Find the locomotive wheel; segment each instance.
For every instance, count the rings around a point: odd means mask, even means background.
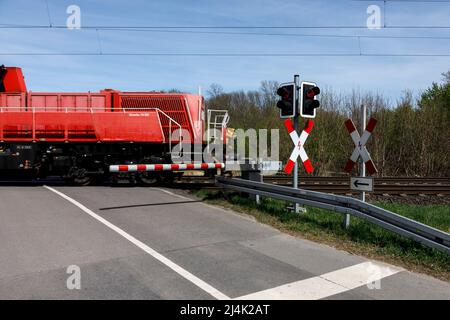
[[[90,185],[94,181],[93,177],[87,176],[83,176],[85,177],[75,177],[73,181],[75,185],[82,186],[86,186]]]
[[[88,175],[86,169],[80,168],[70,170],[72,171],[70,177],[70,182],[78,186],[87,186],[91,184],[94,180],[94,178],[93,177]]]
[[[166,185],[172,185],[175,179],[175,174],[172,172],[166,172],[161,175],[161,179],[162,183]]]
[[[143,185],[146,186],[155,186],[159,184],[160,183],[160,179],[159,175],[153,172],[140,172],[138,175],[139,182]]]

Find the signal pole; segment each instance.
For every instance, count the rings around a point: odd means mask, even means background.
[[[299,75],[294,75],[294,119],[293,117],[294,125],[294,129],[297,134],[299,134],[299,121],[298,98],[299,90],[298,92],[299,84]],[[294,189],[298,189],[298,163],[296,160],[294,167],[293,183],[293,187]],[[294,203],[294,210],[295,214],[300,212],[300,207],[298,203]]]
[[[361,104],[361,131],[363,134],[366,128],[367,108],[365,104]],[[360,177],[365,178],[366,176],[366,169],[365,164],[361,156],[360,158]],[[348,229],[350,225],[350,214],[346,214],[344,220],[344,226],[347,230]],[[360,200],[364,202],[365,202],[365,191],[361,191],[360,194]]]
[[[298,165],[297,159],[299,155],[305,168],[308,173],[312,172],[313,168],[309,159],[306,154],[303,146],[314,124],[311,120],[308,119],[307,125],[300,135],[299,128],[299,121],[300,117],[311,118],[316,118],[316,108],[319,108],[320,102],[315,98],[320,93],[320,89],[315,83],[309,82],[305,82],[299,83],[299,75],[294,75],[294,81],[280,84],[276,92],[281,98],[276,105],[280,110],[280,118],[284,119],[289,118],[292,120],[285,120],[285,125],[295,146],[292,152],[289,160],[284,168],[284,173],[291,174],[294,170],[292,185],[293,189],[298,189],[299,182]],[[306,212],[306,209],[302,207],[298,204],[294,202],[293,207],[295,213]]]
[[[362,120],[361,125],[361,131],[363,134],[366,128],[367,108],[365,104],[362,104],[361,107],[361,111],[362,115],[361,116]],[[365,164],[362,158],[362,156],[360,160],[361,166],[360,176],[364,178],[365,176],[366,178],[366,169]],[[365,202],[365,191],[362,191],[360,194],[360,200],[364,202]]]

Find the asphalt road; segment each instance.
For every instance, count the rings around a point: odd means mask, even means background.
[[[411,273],[400,268],[365,259],[322,245],[289,236],[231,211],[213,207],[171,190],[147,188],[134,188],[42,186],[0,186],[0,299],[265,299],[450,299],[450,284],[422,275]],[[80,284],[80,288],[73,288],[73,284]]]

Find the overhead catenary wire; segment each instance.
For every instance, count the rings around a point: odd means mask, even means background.
[[[318,25],[314,26],[310,25],[309,26],[305,25],[289,26],[285,25],[273,26],[263,26],[259,25],[249,26],[205,26],[207,25],[189,26],[162,25],[158,26],[156,25],[138,26],[115,25],[84,25],[81,29],[127,29],[131,30],[160,29],[267,29],[265,30],[274,29],[367,29],[367,25]],[[67,29],[67,26],[63,25],[31,25],[9,24],[4,24],[0,24],[0,29],[48,29],[52,28],[57,29]],[[426,25],[422,26],[418,25],[390,25],[386,26],[380,26],[380,29],[450,29],[450,25]]]
[[[369,35],[359,34],[355,35],[349,34],[328,34],[284,33],[251,32],[240,32],[218,31],[208,31],[188,30],[184,29],[180,30],[166,29],[146,29],[122,27],[100,27],[93,29],[86,27],[84,27],[77,31],[90,30],[94,30],[98,33],[100,30],[105,31],[134,32],[170,33],[200,34],[236,35],[237,36],[262,36],[285,37],[300,37],[323,38],[351,38],[356,39],[360,38],[371,39],[420,39],[443,40],[450,40],[450,36],[439,36],[401,35]],[[2,27],[0,24],[0,29],[6,29],[9,27]],[[43,29],[51,29],[57,27],[49,27]],[[67,27],[63,27],[62,29],[67,29]]]
[[[245,35],[254,36],[258,36],[301,37],[334,38],[351,38],[355,39],[359,38],[376,39],[424,39],[449,40],[450,36],[407,36],[385,35],[353,35],[343,34],[345,35],[337,34],[310,34],[288,33],[272,33],[250,32],[238,32],[216,31],[207,31],[185,30],[174,30],[152,29],[134,29],[112,28],[106,28],[101,31],[114,31],[137,32],[169,33],[203,34],[213,34],[228,35],[247,36]]]
[[[68,52],[64,53],[52,52],[0,52],[0,56],[168,56],[179,57],[183,56],[187,57],[191,56],[192,57],[303,57],[307,56],[334,57],[359,57],[357,56],[366,57],[450,57],[450,54],[445,53],[441,54],[409,53],[363,53],[365,52],[357,53],[325,53],[321,52],[309,53],[216,53],[190,53],[158,52],[160,53],[152,52],[101,52]]]

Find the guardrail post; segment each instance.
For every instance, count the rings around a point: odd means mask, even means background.
[[[247,171],[242,171],[241,177],[243,178],[241,179],[258,182],[263,182],[263,175],[262,175],[260,170],[245,170]],[[256,201],[256,204],[259,205],[261,200],[260,195],[256,194],[249,194],[250,198]]]
[[[258,182],[263,182],[263,176],[261,172],[261,169],[258,163],[252,163],[251,159],[245,159],[245,164],[241,166],[241,178],[245,180],[253,181]],[[250,199],[255,200],[258,205],[261,203],[261,196],[258,194],[249,194]]]

